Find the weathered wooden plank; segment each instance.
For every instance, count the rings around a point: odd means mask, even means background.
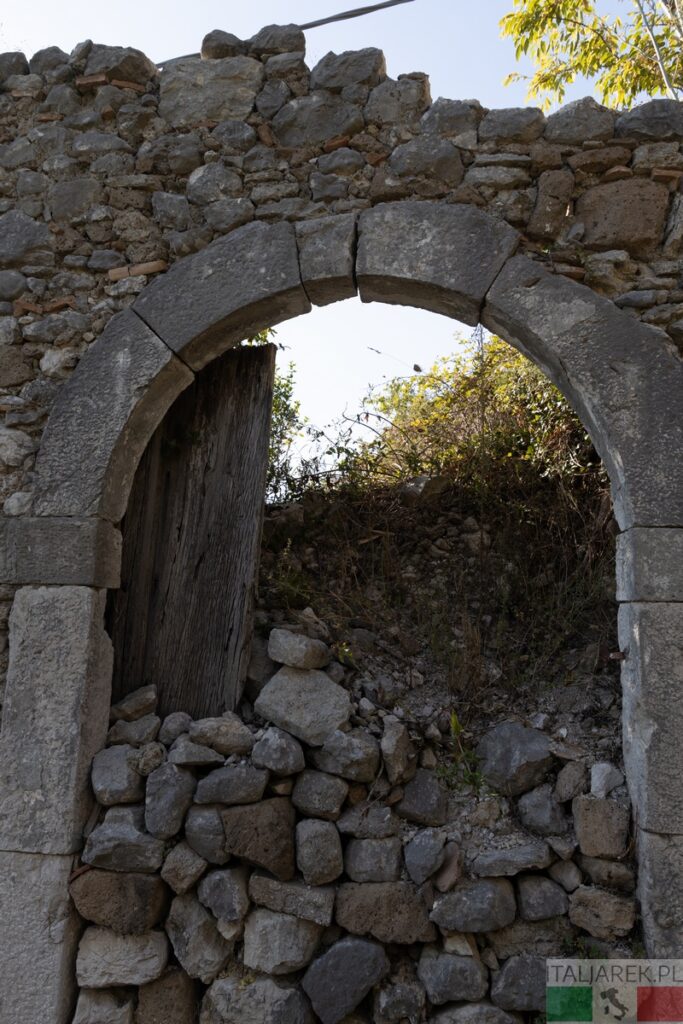
[[[246,675],[253,594],[258,566],[267,465],[275,354],[274,345],[233,349],[197,375],[196,382],[179,397],[156,432],[138,468],[123,526],[122,588],[111,595],[109,621],[115,654],[114,700],[139,687],[153,682],[159,689],[161,714],[181,709],[196,717],[218,714],[237,705]]]

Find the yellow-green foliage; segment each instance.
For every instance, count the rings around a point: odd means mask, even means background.
[[[528,56],[535,68],[531,77],[515,73],[509,75],[505,82],[528,78],[528,98],[541,100],[546,108],[554,100],[562,101],[567,87],[581,75],[595,80],[595,87],[603,102],[615,106],[629,106],[643,95],[666,95],[677,99],[683,88],[683,0],[625,0],[617,6],[604,0],[513,0],[513,10],[501,20],[501,33],[514,41],[517,59]]]

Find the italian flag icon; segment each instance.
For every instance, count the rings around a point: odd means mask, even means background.
[[[675,1022],[679,1024],[683,1021],[683,985],[668,987],[664,986],[638,987],[637,992],[637,1022]]]

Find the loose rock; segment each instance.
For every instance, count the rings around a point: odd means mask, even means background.
[[[338,1024],[360,1004],[367,994],[390,971],[390,964],[383,949],[375,943],[365,940],[351,937],[340,940],[310,966],[303,978],[302,986],[311,1001],[314,1011],[324,1024]]]

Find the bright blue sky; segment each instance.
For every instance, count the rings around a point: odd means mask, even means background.
[[[511,0],[482,0],[478,3],[456,3],[451,0],[417,0],[413,3],[307,32],[307,60],[311,67],[327,52],[376,46],[385,51],[389,75],[422,70],[430,75],[433,97],[476,98],[489,107],[525,105],[524,83],[503,87],[502,80],[515,66],[512,44],[499,38],[498,20],[511,8]],[[309,21],[362,5],[362,0],[255,0],[237,3],[197,0],[190,6],[179,0],[146,4],[136,0],[116,0],[111,4],[89,0],[32,0],[31,4],[12,1],[0,12],[0,50],[23,49],[28,55],[51,44],[69,51],[82,39],[138,47],[156,62],[198,50],[204,33],[219,27],[246,39],[265,24]],[[347,409],[354,412],[369,383],[409,371],[415,361],[425,366],[454,349],[456,333],[470,330],[435,314],[350,300],[315,312],[278,327],[278,341],[289,347],[279,358],[297,363],[297,390],[305,413],[320,426]],[[591,90],[586,84],[569,91],[568,100],[584,95]],[[369,350],[368,345],[381,350],[382,356]]]

